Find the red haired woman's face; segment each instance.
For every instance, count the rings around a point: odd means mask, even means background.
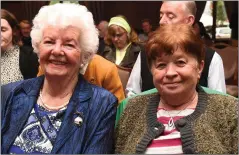
[[[151,70],[153,77],[153,81],[155,86],[158,90],[161,96],[170,97],[180,97],[184,98],[185,96],[191,92],[195,91],[196,86],[201,74],[203,66],[203,62],[199,65],[196,58],[178,48],[170,55],[166,55],[165,53],[160,56],[154,61],[152,65]]]

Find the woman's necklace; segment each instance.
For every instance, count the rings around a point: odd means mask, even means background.
[[[50,106],[44,103],[42,94],[42,90],[40,90],[40,95],[39,96],[41,101],[41,105],[45,108],[51,111],[53,111],[61,109],[65,107],[66,107],[69,102],[69,99],[65,104],[58,106],[53,106],[55,107],[51,106]]]
[[[168,110],[165,109],[166,112],[167,110],[167,112],[170,117],[169,121],[168,122],[168,127],[172,129],[176,128],[175,127],[173,118],[177,116],[183,111],[187,108],[186,106],[186,108],[178,112],[175,116],[171,116]]]
[[[179,115],[182,111],[186,110],[189,106],[190,105],[191,105],[196,98],[197,96],[197,92],[196,92],[193,98],[187,103],[190,103],[186,106],[175,115],[173,116],[171,116],[169,111],[164,108],[165,112],[166,110],[170,118],[168,122],[168,126],[170,129],[171,130],[175,128],[174,119],[173,118]],[[162,103],[163,103],[161,99],[160,101]]]

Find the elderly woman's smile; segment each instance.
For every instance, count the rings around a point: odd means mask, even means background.
[[[51,63],[55,65],[65,65],[66,63],[66,62],[55,60],[50,60],[50,64]]]
[[[161,93],[161,95],[165,95],[169,96],[174,95],[171,97],[176,97],[175,95],[179,96],[187,92],[189,93],[193,91],[192,86],[196,86],[199,77],[200,69],[197,61],[195,57],[194,57],[189,54],[185,53],[182,49],[179,48],[176,50],[171,54],[163,54],[158,58],[157,58],[153,64],[151,69],[154,79],[154,83]]]
[[[39,46],[40,52],[39,51],[40,65],[44,67],[43,68],[45,71],[46,76],[49,75],[55,75],[64,76],[69,74],[74,76],[78,76],[78,71],[80,67],[81,62],[80,61],[81,51],[79,47],[80,45],[79,40],[80,34],[79,30],[75,27],[68,27],[63,29],[59,27],[52,27],[50,26],[44,29],[43,33],[42,40]]]

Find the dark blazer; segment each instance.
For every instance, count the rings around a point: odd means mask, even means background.
[[[80,74],[79,79],[65,113],[61,127],[58,133],[56,141],[50,154],[95,154],[112,153],[113,145],[113,136],[116,113],[117,98],[111,93],[104,89],[86,82]],[[1,153],[6,154],[8,153],[9,148],[13,143],[18,134],[20,133],[24,126],[35,103],[36,104],[40,89],[43,83],[44,76],[2,86],[2,99],[1,106],[2,110],[1,127],[1,132],[2,136],[1,143]],[[74,119],[80,115],[83,120],[82,126],[78,126],[74,123]]]
[[[144,47],[142,45],[134,43],[133,43],[127,48],[126,53],[123,59],[119,65],[120,66],[128,68],[133,68],[135,62],[137,58],[139,53],[142,51],[144,52]],[[116,59],[116,48],[113,46],[105,46],[104,52],[102,54],[103,57],[112,62],[115,63]]]
[[[37,76],[39,64],[38,62],[38,58],[37,54],[33,52],[33,48],[29,46],[25,46],[25,45],[20,47],[20,54],[19,58],[20,70],[25,80],[26,79],[33,78]]]

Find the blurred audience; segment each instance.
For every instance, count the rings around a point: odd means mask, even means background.
[[[143,19],[141,23],[143,25],[141,25],[143,32],[144,33],[140,33],[139,36],[139,41],[143,43],[144,43],[148,40],[148,36],[152,33],[152,28],[151,21],[148,19]]]
[[[198,21],[194,23],[193,28],[194,26],[194,31],[195,31],[197,35],[199,35],[205,44],[206,45],[209,47],[213,44],[213,42],[211,38],[206,31],[206,29],[203,24],[202,22]]]
[[[108,33],[106,38],[106,42],[107,46],[105,48],[102,56],[114,63],[122,67],[131,68],[133,68],[135,62],[140,51],[144,51],[142,46],[137,42],[139,42],[138,37],[136,33],[132,28],[125,17],[121,15],[117,15],[119,16],[112,17],[110,20],[108,27]]]
[[[27,20],[22,20],[19,25],[20,27],[21,40],[21,44],[24,45],[32,47],[31,39],[30,35],[32,24]]]
[[[99,46],[97,54],[102,55],[103,52],[105,47],[105,41],[104,41],[107,34],[108,24],[108,22],[103,20],[104,21],[100,21],[100,22],[97,26],[98,31],[99,29]]]

